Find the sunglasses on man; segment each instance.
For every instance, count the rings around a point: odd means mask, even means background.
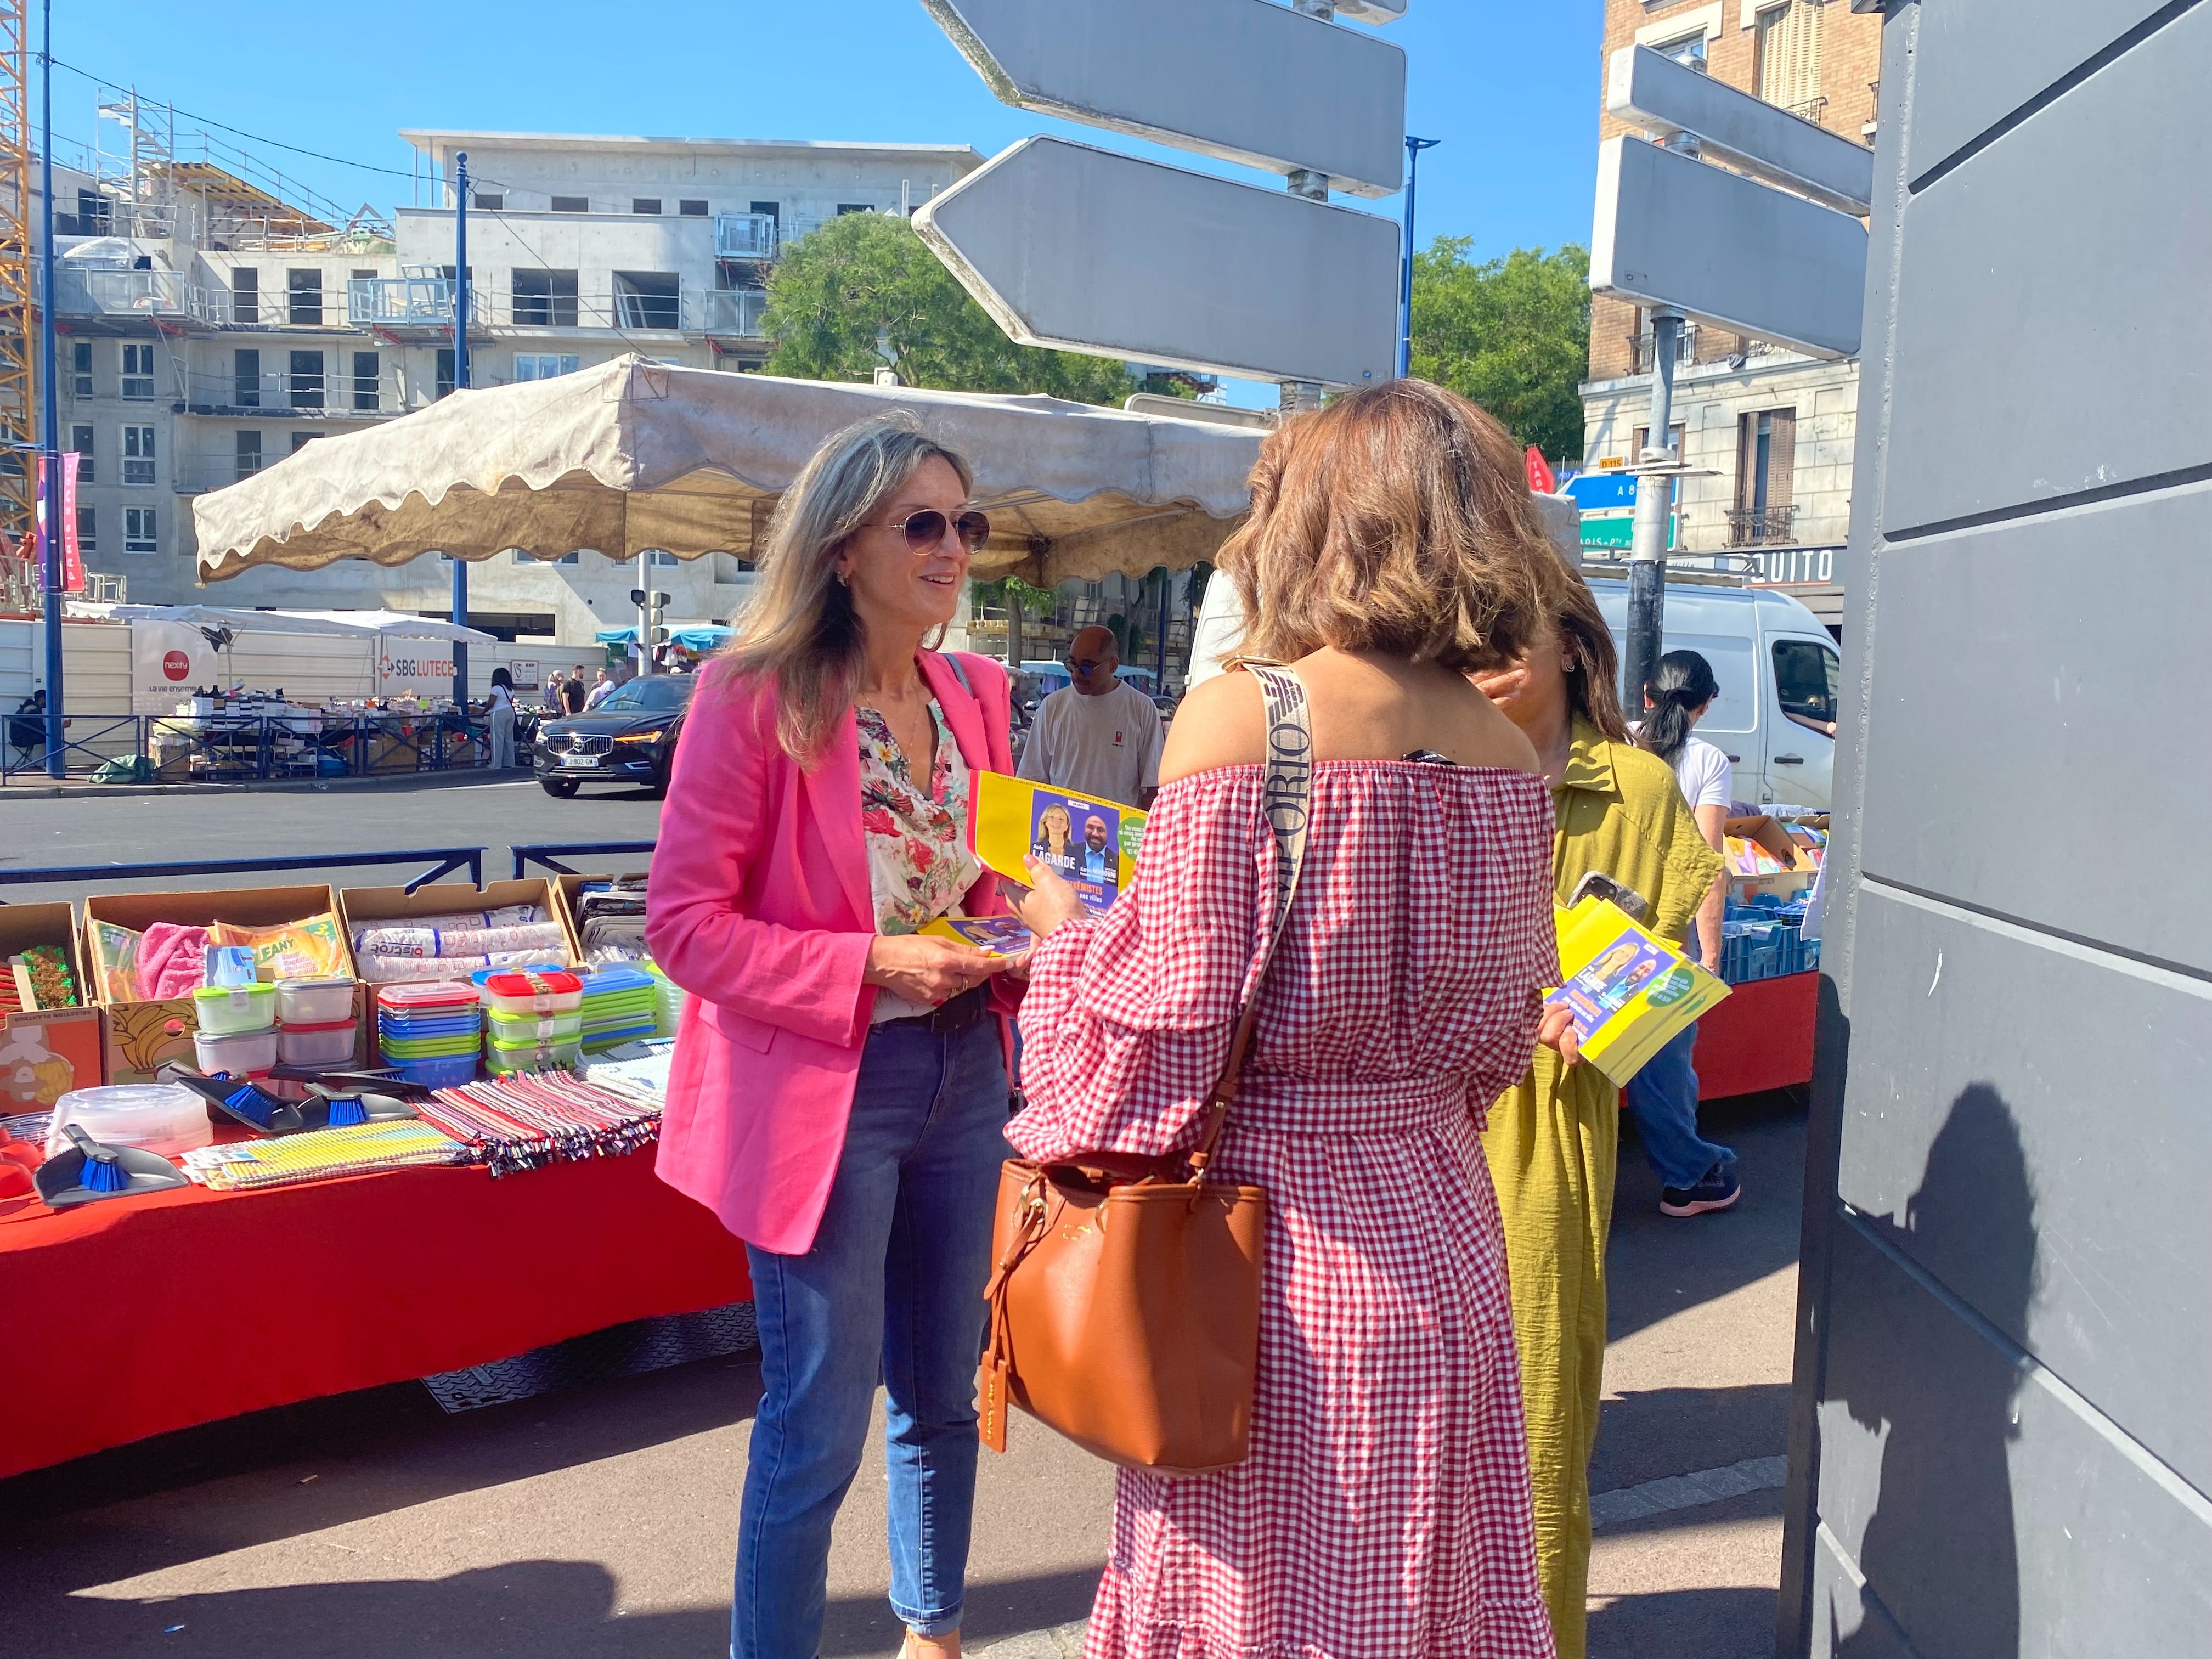
[[[918,555],[930,551],[941,544],[949,521],[957,530],[961,542],[971,553],[981,550],[990,535],[991,525],[988,515],[978,511],[968,511],[950,520],[945,514],[935,509],[923,509],[909,514],[906,519],[877,527],[903,531],[909,550]]]
[[[1103,659],[1069,659],[1066,665],[1077,673],[1087,675],[1102,666]]]

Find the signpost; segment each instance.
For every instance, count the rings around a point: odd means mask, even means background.
[[[915,212],[915,229],[1016,342],[1211,373],[1362,386],[1394,377],[1398,228],[1380,217],[1054,138],[1027,138]]]
[[[1667,479],[1668,489],[1638,491],[1631,543],[1628,635],[1620,691],[1632,713],[1643,708],[1643,690],[1656,672],[1663,626],[1664,570],[1673,481],[1686,471],[1670,444],[1673,383],[1681,325],[1686,319],[1834,359],[1859,352],[1869,235],[1857,216],[1871,202],[1871,156],[1857,145],[1638,46],[1615,52],[1608,65],[1607,111],[1662,142],[1620,136],[1601,144],[1589,284],[1593,291],[1650,307],[1654,375],[1649,428],[1659,443],[1632,459],[1642,477]],[[1701,155],[1726,161],[1738,172],[1708,164]]]
[[[1002,102],[1286,175],[1301,168],[1324,175],[1331,190],[1370,198],[1393,196],[1401,188],[1407,62],[1403,49],[1369,34],[1344,29],[1265,0],[924,0],[929,10]]]
[[[1406,62],[1402,50],[1335,25],[1328,0],[1182,0],[1169,7],[1147,0],[924,0],[933,15],[1003,101],[1283,173],[1284,194],[1045,137],[1024,140],[916,212],[915,226],[955,276],[1017,342],[1191,370],[1285,381],[1286,404],[1316,405],[1323,384],[1357,386],[1392,378],[1396,348],[1397,231],[1389,222],[1328,204],[1330,188],[1376,197],[1401,187]],[[1385,22],[1403,13],[1402,0],[1364,0],[1358,15]]]

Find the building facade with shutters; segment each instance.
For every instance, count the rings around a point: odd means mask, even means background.
[[[451,566],[434,556],[389,569],[346,561],[315,572],[255,569],[210,589],[198,587],[190,502],[325,438],[423,408],[454,388],[453,156],[470,155],[471,381],[479,388],[568,374],[632,351],[678,365],[744,372],[763,365],[765,282],[783,247],[825,219],[847,212],[907,212],[982,165],[970,148],[409,131],[423,176],[416,204],[340,222],[252,185],[242,165],[186,164],[165,149],[130,178],[94,167],[58,170],[58,301],[62,436],[82,456],[79,526],[89,569],[123,577],[132,602],[447,613]],[[580,551],[552,563],[511,553],[471,567],[471,622],[498,635],[588,641],[598,629],[635,623],[635,562]],[[750,592],[750,566],[720,554],[656,570],[671,622],[727,621]]]
[[[1686,325],[1679,347],[1673,418],[1684,463],[1703,473],[1680,481],[1674,546],[1678,553],[1747,555],[1754,580],[1791,591],[1832,627],[1843,615],[1836,561],[1849,527],[1859,373],[1856,361],[1824,362],[1767,342]],[[1854,13],[1838,0],[1607,0],[1604,54],[1633,44],[1650,46],[1839,135],[1871,145],[1875,130],[1881,18]],[[1653,332],[1644,308],[1603,297],[1593,299],[1588,380],[1583,383],[1585,469],[1632,465],[1647,439]],[[1601,110],[1600,141],[1629,130]]]

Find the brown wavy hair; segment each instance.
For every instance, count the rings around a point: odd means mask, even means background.
[[[1376,652],[1468,672],[1483,658],[1519,653],[1541,617],[1534,562],[1539,556],[1556,560],[1526,483],[1520,450],[1498,422],[1468,400],[1426,381],[1404,380],[1351,393],[1287,422],[1267,438],[1251,476],[1251,517],[1224,546],[1217,563],[1237,586],[1247,618],[1243,654],[1291,662],[1324,647]]]
[[[825,439],[777,504],[760,558],[757,586],[737,634],[722,653],[738,673],[766,679],[775,689],[778,742],[787,755],[808,769],[818,761],[856,690],[865,656],[865,625],[834,568],[847,543],[928,459],[942,459],[958,475],[963,490],[972,488],[973,471],[965,459],[928,436],[917,416],[902,410],[866,418]]]
[[[1547,546],[1538,565],[1538,593],[1545,623],[1557,631],[1562,647],[1571,648],[1576,665],[1565,674],[1571,706],[1614,743],[1632,742],[1620,701],[1619,655],[1610,630],[1587,581],[1553,549]],[[1498,659],[1479,665],[1483,667],[1498,666]]]

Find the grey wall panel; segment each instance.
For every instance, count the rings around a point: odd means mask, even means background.
[[[2212,718],[2212,652],[2205,645],[2206,618],[2212,618],[2212,483],[2184,487],[1963,532],[1887,550],[1881,559],[1882,624],[1869,690],[1865,803],[1858,851],[1866,872],[2166,962],[2212,973],[2212,864],[2191,855],[2161,859],[2138,837],[2144,829],[2212,823],[2212,777],[2203,722]]]
[[[2118,36],[2162,9],[2166,0],[1942,0],[1923,9],[1918,43],[1918,79],[1911,170],[1917,179],[2090,60]]]
[[[1847,1411],[1856,1446],[1824,1453],[1823,1513],[1834,1480],[1857,1487],[1865,1520],[1852,1531],[1830,1528],[1832,1547],[1847,1553],[1829,1586],[1857,1572],[1917,1654],[1935,1659],[2025,1659],[2025,1656],[2173,1656],[2202,1655],[2212,1622],[2212,1540],[2206,1502],[2130,1445],[2050,1374],[1981,1332],[1850,1222],[1837,1226],[1826,1425]],[[1873,1613],[1833,1650],[1849,1659],[1893,1659],[1896,1640]],[[1948,1189],[1944,1200],[1971,1212],[1978,1194],[1970,1185]],[[1879,1468],[1868,1476],[1863,1450],[1879,1441]]]
[[[1898,283],[1907,298],[1898,315],[1882,532],[1893,539],[1919,527],[2212,463],[2212,306],[2201,302],[2212,264],[2212,214],[2203,210],[2212,169],[2212,122],[2174,118],[2170,88],[2212,87],[2212,4],[2201,4],[1912,199],[1905,216]]]
[[[2109,957],[1883,889],[1870,875],[1859,893],[1857,960],[1881,968],[1856,976],[1852,1025],[1876,1040],[1855,1045],[1846,1091],[1837,1192],[1855,1208],[1905,1228],[1899,1248],[2189,1480],[2212,1492],[2212,1413],[2172,1380],[2212,1376],[2212,1146],[2207,1146],[2203,1078],[2212,1064],[2212,984],[2154,969],[2116,971]],[[1969,1203],[1928,1188],[1960,1178],[1979,1185]],[[2033,1278],[2022,1296],[2021,1250],[2033,1259]]]
[[[1814,1604],[1818,1611],[1814,1621],[1811,1659],[1834,1659],[1847,1654],[1853,1659],[1922,1659],[1905,1640],[1881,1604],[1868,1595],[1852,1562],[1838,1550],[1835,1539],[1824,1530],[1815,1536],[1813,1574]]]

